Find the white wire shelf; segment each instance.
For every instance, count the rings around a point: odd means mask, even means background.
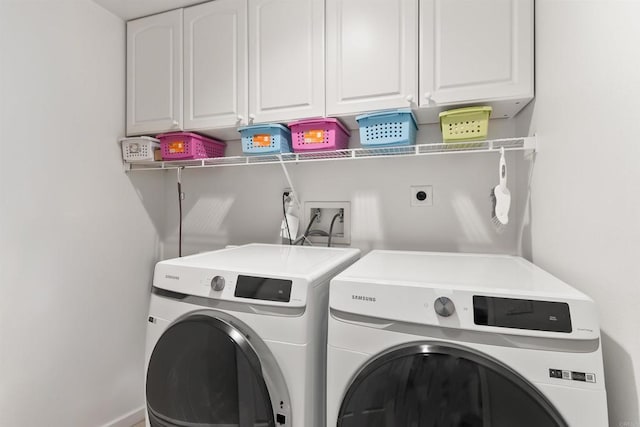
[[[521,151],[528,150],[535,151],[536,147],[535,137],[522,137],[469,142],[424,144],[399,147],[362,148],[332,151],[301,153],[286,153],[274,155],[240,156],[205,159],[169,161],[136,161],[124,164],[127,171],[187,168],[199,168],[264,164],[296,163],[307,162],[364,159],[371,158],[399,157],[431,155],[498,152],[502,147],[506,151]]]

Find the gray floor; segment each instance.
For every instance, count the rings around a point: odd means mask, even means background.
[[[145,427],[145,421],[140,421],[142,422],[138,423],[131,427]]]

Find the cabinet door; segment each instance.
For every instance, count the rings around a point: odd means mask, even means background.
[[[246,0],[218,0],[184,9],[185,64],[184,97],[185,129],[192,130],[236,126],[247,114],[247,27]]]
[[[182,129],[182,9],[127,22],[127,131],[127,135],[151,134]]]
[[[293,119],[324,115],[324,0],[249,0],[249,116],[256,122],[283,121]]]
[[[420,0],[420,33],[421,41],[420,64],[420,105],[496,100],[510,98],[529,98],[533,96],[533,0]]]
[[[350,113],[388,108],[411,107],[417,95],[418,11],[418,0],[327,0],[327,115]]]

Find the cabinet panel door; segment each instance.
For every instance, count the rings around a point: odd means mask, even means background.
[[[428,105],[430,101],[436,104],[529,97],[533,96],[533,0],[421,0],[420,23],[421,42],[420,63],[420,105]]]
[[[191,130],[235,126],[247,115],[247,34],[246,1],[224,0],[210,2],[184,9],[185,63],[184,98],[185,128]]]
[[[249,0],[249,112],[256,122],[281,121],[305,117],[322,116],[324,112],[324,0]]]
[[[182,129],[182,9],[127,22],[127,131],[127,135],[150,134]]]
[[[327,113],[331,115],[389,108],[410,107],[417,95],[418,9],[418,0],[327,0]]]

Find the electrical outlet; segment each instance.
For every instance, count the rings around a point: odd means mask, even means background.
[[[350,202],[305,202],[304,207],[304,218],[300,225],[301,230],[299,232],[300,236],[305,231],[314,215],[319,212],[319,216],[316,217],[309,228],[312,231],[308,237],[309,241],[315,244],[322,245],[326,245],[329,238],[325,235],[317,235],[323,232],[328,234],[334,217],[342,212],[342,218],[338,217],[334,222],[332,242],[332,246],[335,244],[346,245],[350,244],[350,231],[351,227],[350,218]]]
[[[414,185],[410,187],[410,203],[411,207],[422,207],[433,206],[433,186],[429,185]]]
[[[284,187],[282,191],[282,196],[284,201],[284,198],[292,208],[293,209],[293,213],[298,214],[298,209],[300,208],[300,204],[299,199],[297,199],[298,196],[293,191],[290,187]],[[288,194],[289,195],[285,198],[284,194]]]

